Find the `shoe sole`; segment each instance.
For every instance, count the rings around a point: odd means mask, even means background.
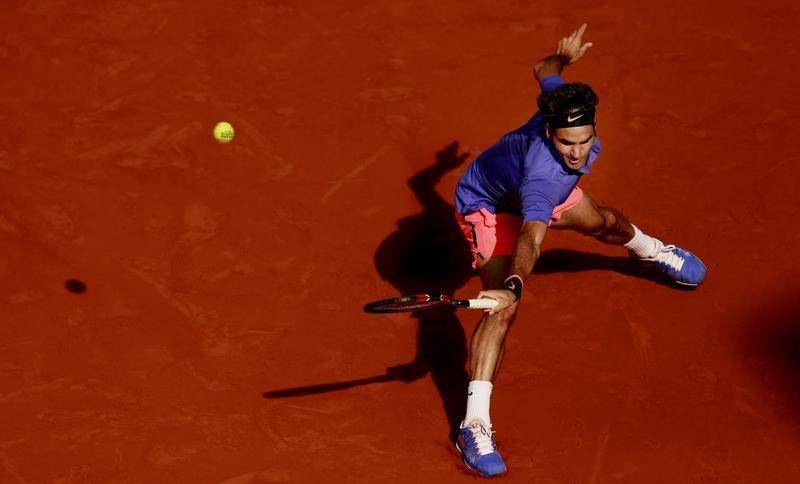
[[[686,288],[694,288],[700,285],[704,280],[697,283],[693,283],[677,280],[665,272],[659,267],[658,267],[653,264],[649,264],[645,266],[654,271],[654,275],[659,274],[662,279],[667,282]]]
[[[507,473],[507,468],[502,472],[498,474],[492,475],[487,475],[483,473],[474,467],[469,464],[462,450],[456,441],[455,446],[457,451],[462,459],[462,461],[467,468],[472,471],[476,473],[480,476],[486,478],[492,478]]]
[[[692,283],[679,281],[674,279],[661,268],[658,264],[653,261],[631,257],[635,260],[644,263],[648,267],[660,272],[667,280],[675,284],[685,287],[691,288],[699,286],[703,281],[703,280],[697,283]]]

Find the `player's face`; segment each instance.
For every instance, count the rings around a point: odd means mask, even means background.
[[[556,149],[561,156],[565,165],[572,170],[579,170],[587,163],[590,151],[594,143],[596,132],[594,127],[590,125],[584,126],[560,128],[547,132]]]

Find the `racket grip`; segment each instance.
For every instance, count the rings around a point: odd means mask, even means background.
[[[493,299],[489,298],[481,298],[477,299],[469,299],[469,308],[482,309],[489,309],[493,308],[497,305],[497,301]]]

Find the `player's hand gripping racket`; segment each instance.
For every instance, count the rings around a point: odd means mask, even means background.
[[[497,301],[493,299],[487,298],[460,300],[444,295],[418,294],[420,295],[411,295],[370,302],[364,306],[364,311],[368,313],[389,313],[409,311],[416,311],[436,308],[447,307],[478,309],[491,309],[497,305]]]

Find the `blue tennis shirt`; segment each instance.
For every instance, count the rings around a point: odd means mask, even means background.
[[[565,166],[560,155],[546,135],[542,115],[537,112],[529,121],[519,128],[506,134],[495,144],[479,155],[470,165],[460,179],[455,192],[455,209],[463,215],[485,208],[493,213],[508,213],[522,216],[524,221],[538,221],[548,224],[554,208],[565,201],[582,176],[587,173],[600,151],[600,142],[596,137],[586,163],[579,171],[574,171]],[[566,83],[558,76],[548,76],[541,81],[540,86],[543,92],[549,92]]]

